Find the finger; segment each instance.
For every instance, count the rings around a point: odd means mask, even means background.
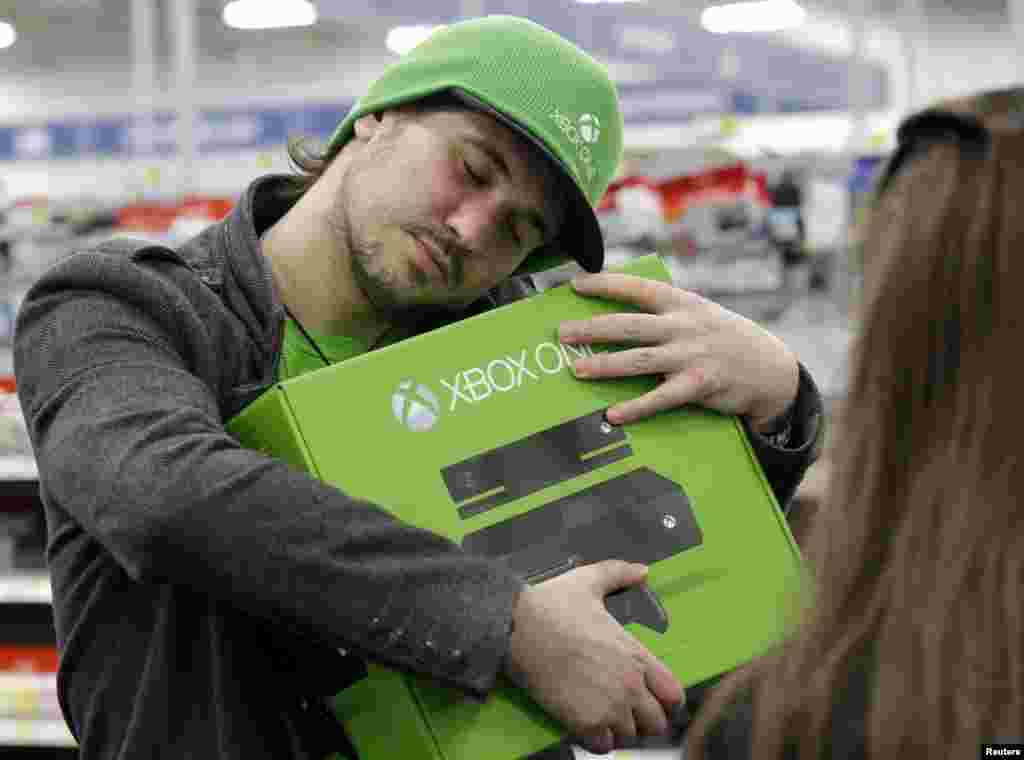
[[[603,597],[614,591],[640,584],[646,579],[649,570],[645,565],[618,560],[605,560],[580,569],[589,571],[590,575],[591,588]]]
[[[614,737],[615,747],[627,747],[633,745],[637,737],[637,726],[632,709],[626,708],[622,712],[612,726]]]
[[[667,373],[678,371],[682,360],[677,353],[658,346],[643,346],[624,350],[598,353],[578,359],[572,364],[572,371],[578,379],[602,379],[624,377],[632,377]]]
[[[559,341],[568,345],[597,343],[644,344],[661,344],[669,342],[677,336],[680,326],[677,320],[654,314],[625,312],[598,316],[585,320],[566,321],[559,326]]]
[[[648,661],[644,676],[648,692],[659,704],[662,709],[663,716],[672,716],[677,706],[685,700],[685,691],[681,683],[665,664],[655,657],[651,656]]]
[[[685,700],[685,691],[682,684],[667,666],[659,659],[631,632],[625,631],[626,636],[637,653],[637,657],[642,659],[644,667],[644,682],[648,693],[660,703],[666,716],[672,716],[676,711],[676,706]]]
[[[647,278],[617,273],[600,273],[596,274],[578,275],[572,279],[572,288],[581,295],[596,296],[634,305],[645,311],[653,313],[661,313],[672,310],[684,302],[698,296],[667,283]]]
[[[612,425],[619,425],[637,421],[653,415],[661,411],[701,401],[708,395],[705,374],[698,368],[692,368],[674,375],[671,379],[662,383],[644,395],[613,405],[606,413],[606,418]]]
[[[636,698],[633,708],[633,717],[638,735],[645,736],[665,736],[669,734],[671,729],[668,715],[664,706],[645,688]]]
[[[610,728],[601,728],[578,737],[580,744],[589,752],[600,754],[606,754],[614,749],[615,743],[613,732]]]

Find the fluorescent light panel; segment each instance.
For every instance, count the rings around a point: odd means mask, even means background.
[[[425,39],[438,28],[437,26],[421,25],[393,27],[388,33],[386,39],[386,44],[389,50],[398,55],[404,55]]]
[[[10,22],[0,21],[0,49],[7,48],[14,44],[17,38],[16,32],[14,27]]]
[[[806,11],[793,0],[761,0],[753,2],[742,2],[709,7],[703,11],[701,20],[703,27],[709,31],[720,34],[768,32],[779,31],[800,26],[806,18]]]
[[[317,21],[316,7],[308,0],[233,0],[224,7],[223,14],[224,23],[230,27],[249,30],[309,26]]]

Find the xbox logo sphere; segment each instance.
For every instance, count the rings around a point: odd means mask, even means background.
[[[435,425],[439,417],[440,406],[437,398],[429,388],[412,380],[405,380],[400,383],[398,390],[392,395],[392,409],[396,420],[410,430],[416,432],[429,430]]]
[[[592,114],[583,114],[578,121],[578,132],[583,141],[589,144],[594,144],[598,141],[600,134],[600,123],[597,117]]]

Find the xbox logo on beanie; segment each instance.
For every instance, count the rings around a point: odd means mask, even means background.
[[[597,143],[600,136],[600,123],[597,117],[589,113],[581,116],[578,121],[578,129],[580,136],[585,143],[592,144]]]
[[[414,432],[421,432],[431,429],[436,423],[439,417],[440,406],[437,398],[429,388],[410,379],[401,382],[398,389],[392,396],[392,409],[396,420],[405,427]]]

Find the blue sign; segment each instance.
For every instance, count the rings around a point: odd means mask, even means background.
[[[39,124],[0,127],[0,161],[118,158],[167,158],[177,152],[177,116],[170,112],[158,112],[149,117],[108,117],[91,121],[80,119]],[[340,102],[259,108],[201,110],[196,127],[198,149],[201,155],[207,155],[282,146],[292,136],[305,136],[326,140],[334,131],[354,104],[354,99]]]

